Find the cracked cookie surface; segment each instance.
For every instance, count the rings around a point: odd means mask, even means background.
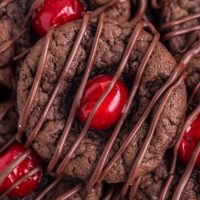
[[[44,123],[36,139],[33,144],[33,147],[46,162],[50,161],[54,153],[68,116],[73,98],[82,78],[96,30],[96,24],[90,23],[84,36],[74,60],[67,73],[63,82]],[[26,134],[28,137],[36,125],[62,71],[80,27],[80,22],[76,21],[65,25],[55,30],[50,45],[41,82],[36,94],[31,110],[26,129]],[[175,60],[162,44],[158,43],[151,56],[148,62],[139,88],[135,99],[131,107],[129,114],[110,154],[108,159],[111,159],[118,149],[124,139],[146,108],[155,92],[163,85],[176,65]],[[165,152],[172,144],[177,135],[178,128],[184,118],[186,106],[186,93],[184,84],[181,84],[171,95],[160,118],[155,134],[146,154],[138,175],[142,175],[153,170],[159,163]],[[97,53],[90,78],[100,74],[108,74],[113,75],[118,67],[129,38],[134,28],[132,24],[126,23],[122,25],[113,22],[105,22],[102,34],[98,44]],[[87,180],[91,175],[95,168],[104,147],[113,129],[113,128],[103,131],[99,131],[89,130],[87,137],[84,138],[65,169],[65,174],[69,177]],[[125,180],[141,145],[142,145],[156,107],[148,119],[145,122],[135,136],[128,147],[123,154],[118,160],[105,178],[107,182],[114,183],[121,182]],[[33,47],[30,53],[27,57],[21,69],[20,78],[18,86],[18,109],[21,114],[35,76],[41,51],[44,43],[44,38]],[[135,48],[132,52],[121,79],[127,85],[129,92],[137,69],[152,40],[152,36],[143,30],[137,40]],[[76,140],[84,125],[76,118],[66,142],[62,155],[62,159]]]

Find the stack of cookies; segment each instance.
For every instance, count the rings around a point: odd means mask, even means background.
[[[74,200],[157,200],[200,200],[200,13],[200,0],[178,0],[65,0],[1,0],[0,5],[0,147],[0,200],[63,200],[67,199]]]

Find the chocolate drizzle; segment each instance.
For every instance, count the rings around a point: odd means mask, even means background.
[[[120,77],[125,67],[128,60],[129,56],[132,51],[133,47],[134,47],[138,36],[142,28],[142,24],[140,23],[136,25],[135,29],[132,34],[129,41],[120,64],[117,71],[113,77],[112,81],[111,82],[99,100],[95,106],[86,123],[77,140],[67,154],[64,159],[59,166],[56,172],[57,175],[61,175],[69,161],[72,155],[77,148],[80,143],[84,137],[85,137],[90,126],[90,124],[93,118],[95,113],[101,104],[109,93],[113,87],[115,83]]]
[[[146,26],[151,30],[153,30],[155,35],[139,67],[126,108],[114,130],[105,148],[98,164],[87,186],[88,193],[92,192],[95,185],[103,181],[108,172],[115,162],[124,151],[151,111],[156,103],[165,92],[166,93],[155,115],[149,130],[148,136],[136,160],[136,164],[134,165],[122,192],[122,198],[126,195],[128,189],[138,177],[136,176],[139,166],[142,162],[145,152],[151,140],[159,118],[171,92],[182,82],[186,75],[186,73],[182,74],[186,68],[187,65],[192,57],[199,53],[200,47],[193,49],[186,54],[177,66],[167,81],[157,92],[152,99],[149,105],[139,120],[133,128],[112,160],[108,164],[105,168],[104,164],[107,160],[109,153],[116,138],[127,115],[130,105],[134,98],[140,83],[142,75],[145,69],[146,64],[159,39],[159,34],[154,30],[152,26],[148,27],[148,23],[137,23],[135,28],[130,38],[117,72],[115,74],[111,83],[96,105],[78,138],[61,163],[56,170],[56,175],[60,178],[72,155],[79,145],[82,140],[86,135],[93,117],[96,111],[112,88],[114,84],[120,77],[122,73],[136,42],[138,36],[143,27]],[[64,145],[74,120],[74,114],[80,103],[81,97],[89,76],[95,58],[98,41],[101,35],[101,32],[103,28],[104,14],[102,14],[98,22],[98,26],[95,38],[84,75],[81,83],[76,95],[65,127],[55,154],[49,164],[48,169],[49,174],[53,169],[59,160]],[[26,145],[30,146],[37,136],[39,131],[42,126],[48,112],[63,80],[73,60],[88,25],[90,16],[89,14],[85,14],[82,23],[80,30],[69,57],[63,71],[45,108],[42,115],[33,131],[27,139]],[[79,185],[68,192],[59,198],[65,199],[81,189],[81,186]],[[37,198],[40,199],[56,184],[57,184],[57,179]],[[25,115],[22,113],[23,118],[19,121],[24,123],[28,119],[28,115],[24,118]],[[40,80],[38,80],[37,86],[33,85],[32,90],[36,91],[39,84]],[[45,63],[45,57],[43,53],[40,59]],[[31,100],[36,95],[30,92]],[[19,135],[23,132],[25,127],[21,125],[22,129]],[[131,199],[134,193],[133,191],[129,198]],[[31,103],[29,106],[28,112],[31,107]],[[38,69],[38,72],[40,67],[45,67],[41,65]],[[41,79],[42,74],[39,75],[40,79]]]
[[[124,197],[127,192],[128,188],[128,186],[133,184],[133,183],[138,177],[138,172],[144,158],[146,152],[154,134],[159,120],[161,115],[168,100],[173,91],[181,84],[186,77],[188,73],[184,73],[176,82],[165,94],[162,99],[158,108],[153,118],[148,132],[140,151],[139,152],[136,158],[130,173],[129,174],[127,181],[126,181],[122,190],[122,196]],[[129,198],[132,199],[132,198],[133,197]]]
[[[82,189],[82,185],[80,184],[78,184],[78,185],[68,191],[56,199],[57,200],[66,200],[67,199],[78,192]]]
[[[168,22],[162,25],[159,29],[162,30],[167,30],[174,27],[174,26],[179,25],[192,20],[197,19],[200,17],[200,15],[198,12],[197,14],[193,14],[173,21]],[[190,27],[181,29],[179,29],[174,31],[170,31],[169,33],[164,34],[162,38],[163,40],[164,41],[168,40],[176,36],[177,36],[193,32],[199,30],[200,30],[200,26],[198,25]],[[200,38],[199,34],[193,34],[188,42],[184,48],[185,49],[180,49],[179,52],[182,53],[188,50],[192,45],[194,43],[198,40],[200,39],[199,36]]]
[[[87,121],[77,140],[67,154],[64,159],[58,167],[56,171],[57,178],[35,199],[40,200],[54,187],[62,180],[62,174],[72,155],[86,135],[95,113],[121,75],[125,67],[130,55],[133,50],[139,35],[143,28],[147,27],[153,32],[154,36],[148,49],[144,56],[142,61],[138,68],[132,88],[124,111],[103,151],[99,161],[86,187],[87,191],[91,194],[94,190],[94,187],[103,181],[103,180],[117,160],[125,150],[160,98],[161,102],[152,120],[146,139],[137,156],[127,180],[123,187],[121,197],[125,197],[130,185],[131,187],[129,199],[133,199],[141,179],[138,175],[138,171],[153,136],[160,116],[171,94],[183,81],[187,74],[183,72],[192,58],[200,53],[200,44],[197,45],[187,53],[176,67],[166,82],[156,93],[153,97],[148,106],[138,121],[127,136],[116,154],[105,167],[105,164],[108,159],[109,154],[125,120],[131,105],[134,99],[139,86],[147,63],[155,47],[159,40],[159,34],[150,26],[146,23],[139,22],[133,31],[117,71],[114,76],[112,81],[96,105],[93,111]],[[63,71],[44,110],[36,126],[33,131],[27,139],[26,146],[30,146],[36,138],[45,120],[49,110],[55,98],[80,45],[88,25],[91,17],[96,16],[102,13],[99,18],[97,30],[83,78],[75,96],[63,133],[58,144],[54,155],[47,168],[48,173],[51,173],[60,159],[63,148],[74,120],[76,111],[79,106],[83,92],[93,66],[99,41],[104,25],[104,10],[110,7],[103,7],[92,14],[86,13],[83,18],[80,30]],[[38,67],[34,81],[23,110],[19,122],[18,132],[16,138],[20,142],[31,111],[31,107],[41,80],[45,64],[50,43],[54,30],[50,30],[45,39]],[[176,165],[177,155],[177,150],[181,139],[186,129],[200,112],[200,105],[196,110],[189,116],[180,134],[174,149],[174,156],[172,165],[168,179],[161,195],[160,199],[165,199],[167,193],[173,180]],[[174,194],[174,199],[178,199],[192,171],[197,156],[200,149],[200,143],[199,143]],[[29,150],[16,159],[4,170],[0,176],[0,185],[2,184],[9,173],[32,152]],[[6,196],[10,191],[29,177],[42,169],[35,168],[16,183],[0,197],[0,199]],[[63,200],[68,198],[81,190],[83,186],[79,184],[64,194],[57,198],[57,200]],[[145,1],[142,1],[140,5],[141,10],[139,10],[135,17],[135,21],[138,22],[141,16],[145,7]],[[26,18],[25,25],[35,8],[33,6]],[[104,199],[111,199],[113,194],[113,190],[109,190],[108,196]],[[165,25],[163,29],[168,28],[172,25]],[[120,0],[111,1],[112,5]],[[10,143],[14,142],[13,138]],[[180,22],[173,23],[182,23],[181,19]],[[155,3],[157,1],[151,1]]]
[[[15,188],[22,183],[27,179],[37,173],[42,170],[40,167],[37,167],[33,169],[22,177],[19,181],[15,182],[7,191],[0,196],[0,199],[2,199],[6,197],[7,194],[8,196],[9,192],[10,192]]]
[[[3,42],[0,46],[0,54],[2,54],[3,53],[14,45],[16,41],[21,38],[26,31],[26,27],[33,13],[39,6],[44,0],[35,0],[30,9],[26,17],[25,18],[23,26],[21,31],[13,38],[7,41]],[[6,4],[7,5],[12,2],[14,1],[5,0]]]
[[[124,121],[126,118],[130,109],[131,103],[133,102],[133,98],[134,100],[138,88],[141,81],[142,75],[144,71],[148,60],[159,39],[159,34],[156,34],[149,48],[144,56],[144,57],[139,67],[136,75],[135,80],[133,84],[132,89],[129,96],[126,107],[125,107],[124,111],[115,128],[106,146],[105,147],[103,152],[100,158],[96,168],[88,184],[87,189],[88,191],[95,185],[99,178],[105,164],[105,163],[107,160],[112,147],[120,131]]]
[[[174,148],[173,154],[174,154],[172,163],[170,171],[169,170],[169,175],[167,179],[163,189],[161,193],[160,199],[162,200],[166,199],[166,197],[171,186],[174,176],[176,168],[177,160],[177,154],[178,148],[180,144],[182,138],[186,130],[191,124],[193,122],[200,112],[200,104],[188,117],[180,133],[177,141]],[[194,169],[192,168],[194,167],[190,167],[190,170]],[[182,184],[184,183],[179,183]],[[188,168],[188,165],[187,166]]]
[[[31,111],[31,106],[34,99],[35,95],[37,91],[37,89],[40,83],[42,75],[45,65],[45,63],[47,56],[49,46],[53,32],[53,29],[51,29],[46,36],[44,44],[45,44],[43,48],[39,63],[38,69],[34,80],[33,85],[30,91],[30,93],[26,102],[20,118],[19,121],[18,130],[16,138],[19,141],[21,141],[21,137],[23,133],[25,126],[27,122],[27,120]]]
[[[4,182],[7,177],[12,171],[16,166],[17,166],[23,161],[31,154],[31,150],[27,150],[27,151],[18,157],[14,160],[4,169],[0,175],[0,185]]]
[[[200,90],[200,82],[199,82],[194,89],[188,102],[188,105],[189,107],[192,102],[194,98]]]
[[[84,90],[86,85],[91,71],[93,66],[96,53],[97,47],[102,30],[103,26],[104,17],[105,17],[103,13],[100,17],[100,18],[96,34],[92,48],[86,68],[83,78],[80,84],[80,86],[77,92],[72,105],[69,116],[67,121],[62,135],[57,146],[56,151],[54,155],[47,168],[47,171],[50,173],[52,171],[59,159],[70,130],[74,120],[77,110],[79,107],[83,93]],[[72,62],[73,59],[78,49],[78,47],[82,39],[87,26],[89,21],[89,15],[87,15],[84,21],[84,18],[83,21],[82,28],[80,31],[78,36],[77,37],[78,41],[76,46],[77,47],[72,50],[72,54],[73,56],[71,62]],[[67,73],[68,68],[71,64],[72,63],[68,63],[67,64],[65,72],[66,71]],[[64,77],[63,75],[63,79],[60,81],[63,81]]]
[[[196,147],[188,164],[186,169],[179,182],[174,193],[172,200],[179,200],[183,191],[184,188],[187,183],[190,176],[193,170],[195,163],[200,152],[200,141],[199,141]]]

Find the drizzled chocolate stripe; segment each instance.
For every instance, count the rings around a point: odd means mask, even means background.
[[[16,137],[12,137],[1,149],[0,147],[0,154],[1,154],[8,148],[16,141],[15,138]]]
[[[69,134],[69,132],[74,121],[77,110],[79,108],[83,93],[85,89],[85,87],[87,83],[94,63],[98,45],[101,34],[103,29],[103,25],[105,17],[104,12],[100,17],[96,33],[92,47],[89,57],[88,63],[85,70],[82,80],[75,96],[66,124],[62,135],[57,146],[55,153],[49,164],[47,168],[47,172],[50,173],[53,169],[60,158],[64,145]]]
[[[107,144],[106,145],[100,158],[96,168],[87,186],[87,190],[90,191],[91,189],[96,183],[97,182],[102,171],[106,161],[107,160],[110,153],[112,147],[116,139],[127,116],[132,103],[134,99],[138,88],[142,78],[143,73],[146,67],[146,65],[157,43],[159,39],[159,34],[156,34],[153,39],[149,47],[149,48],[145,54],[136,74],[135,79],[133,83],[132,89],[129,96],[126,107],[125,108],[122,115],[118,121],[118,122]]]
[[[59,183],[62,179],[63,178],[59,178],[55,179],[52,183],[48,185],[45,189],[35,200],[42,200],[43,197],[52,189],[57,185],[59,184]]]
[[[132,21],[134,22],[132,23],[136,23],[139,22],[142,18],[147,8],[148,3],[147,0],[139,0],[138,3],[139,1],[139,5],[135,15]]]
[[[2,120],[13,105],[12,102],[8,102],[8,103],[1,104],[4,105],[0,107],[0,120]]]
[[[140,23],[138,23],[135,28],[130,38],[127,46],[124,53],[117,71],[114,76],[111,82],[95,106],[93,110],[87,120],[84,127],[75,143],[74,144],[67,154],[64,159],[59,166],[56,172],[57,176],[61,175],[69,161],[71,157],[83,139],[87,134],[87,132],[90,126],[92,120],[96,112],[101,105],[104,100],[112,89],[117,80],[119,79],[125,67],[131,53],[133,49],[136,44],[137,39],[139,34],[142,29],[142,24]]]
[[[199,82],[194,89],[190,98],[188,102],[188,107],[192,102],[193,100],[196,95],[200,90],[200,82]]]
[[[31,48],[29,48],[27,49],[14,57],[13,60],[14,61],[16,62],[17,61],[24,57],[30,52]]]
[[[56,199],[57,200],[65,200],[72,196],[78,192],[82,189],[82,185],[80,184],[76,186],[67,192]]]
[[[91,192],[87,194],[86,200],[95,200],[95,197],[96,193],[95,195],[96,191],[95,189],[91,189],[93,190]]]
[[[181,35],[195,31],[200,30],[200,25],[196,26],[195,26],[187,28],[181,29],[182,30],[173,31],[162,36],[164,37],[162,38],[164,42],[165,41],[168,40],[173,37]]]
[[[186,185],[191,175],[195,165],[195,163],[200,152],[200,141],[199,141],[196,147],[188,164],[185,171],[180,180],[177,186],[173,196],[172,200],[179,200],[184,189],[184,188]]]
[[[200,15],[198,12],[197,14],[193,14],[185,17],[183,17],[179,19],[168,22],[160,26],[159,30],[165,30],[173,27],[177,25],[179,25],[192,20],[197,19],[200,17]],[[181,35],[192,32],[199,30],[200,30],[200,26],[198,25],[196,26],[194,26],[177,30],[173,31],[170,32],[163,35],[163,40],[165,41],[171,39],[173,37]],[[197,38],[199,36],[197,35],[193,37],[192,37],[185,48],[182,51],[186,50]]]
[[[142,177],[141,176],[137,178],[138,179],[134,181],[136,182],[131,186],[129,195],[129,199],[132,200],[135,198],[137,191],[141,181]]]
[[[2,2],[0,4],[0,9],[1,9],[5,7],[9,4],[13,2],[15,0],[2,0]]]
[[[27,150],[27,151],[19,156],[15,159],[1,172],[0,177],[0,185],[2,185],[2,184],[10,173],[12,172],[14,168],[15,168],[22,162],[30,155],[32,151],[31,150]]]
[[[115,187],[114,185],[110,185],[107,192],[106,193],[102,200],[111,200],[112,197],[114,193]]]
[[[11,191],[22,183],[27,179],[34,175],[35,174],[40,171],[41,171],[43,170],[39,167],[32,169],[31,171],[24,175],[21,179],[16,182],[4,193],[0,196],[0,200],[5,198]]]
[[[22,36],[26,31],[26,27],[28,23],[28,22],[31,17],[33,13],[39,6],[44,0],[35,0],[30,9],[26,17],[25,18],[23,26],[22,31],[18,33],[15,37],[7,41],[2,43],[0,46],[0,54],[4,53],[7,50],[12,47],[17,40],[22,37]]]
[[[183,74],[176,82],[165,94],[154,116],[153,117],[149,130],[142,146],[136,158],[132,168],[129,174],[127,181],[126,181],[122,190],[122,197],[124,197],[128,190],[130,184],[131,186],[136,179],[138,175],[138,172],[144,158],[146,152],[149,146],[155,132],[158,122],[163,111],[167,102],[169,99],[172,93],[183,81],[186,78],[187,74],[188,73],[183,73]]]
[[[16,136],[17,141],[21,141],[22,133],[23,135],[24,129],[31,111],[31,107],[39,85],[41,81],[43,71],[44,71],[46,59],[47,59],[47,55],[49,47],[53,32],[53,29],[51,29],[46,36],[44,43],[44,44],[39,62],[38,68],[36,74],[32,87],[29,94],[28,98],[26,102],[19,120],[18,127],[18,132]]]
[[[187,53],[185,55],[182,59],[180,63],[176,67],[169,78],[166,82],[156,93],[150,102],[148,106],[144,112],[141,117],[126,138],[122,144],[120,148],[117,152],[115,156],[111,160],[103,171],[100,179],[99,182],[103,180],[106,175],[107,175],[109,171],[118,159],[123,153],[132,140],[134,136],[140,128],[143,123],[153,108],[155,104],[164,92],[173,84],[174,84],[181,74],[186,69],[187,65],[193,57],[197,55],[200,51],[200,44],[199,44],[194,48],[192,49]]]
[[[82,39],[86,30],[89,20],[89,15],[88,13],[84,15],[84,16],[80,30],[78,34],[74,45],[68,59],[66,64],[55,87],[53,92],[44,110],[42,115],[39,120],[38,123],[28,138],[26,144],[26,146],[30,146],[37,136],[37,135],[45,120],[49,110],[55,98],[58,93],[60,87],[65,77],[65,76],[69,69],[72,63],[78,49],[80,45]]]
[[[127,0],[113,0],[108,3],[98,8],[94,11],[92,12],[91,17],[96,17],[100,15],[102,13],[106,11],[112,7],[119,3],[122,3]]]
[[[159,30],[165,30],[169,28],[171,28],[177,25],[190,21],[194,19],[196,19],[200,17],[200,13],[196,13],[198,14],[194,14],[184,17],[183,17],[179,19],[168,22],[160,26]]]
[[[193,122],[200,112],[200,104],[188,117],[181,131],[175,146],[173,152],[173,159],[171,167],[168,178],[167,179],[160,196],[160,200],[165,200],[172,183],[172,182],[174,178],[174,174],[176,169],[177,159],[177,152],[181,141],[186,130],[191,124]]]
[[[12,47],[15,42],[24,34],[26,30],[24,30],[21,32],[16,36],[14,38],[2,43],[0,46],[0,54],[4,53],[5,51]]]

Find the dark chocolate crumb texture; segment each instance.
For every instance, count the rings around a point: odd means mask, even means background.
[[[0,92],[5,95],[0,95],[0,199],[7,200],[15,199],[34,200],[54,199],[59,200],[69,199],[88,200],[147,199],[174,200],[199,199],[200,136],[199,132],[200,116],[200,96],[199,61],[200,46],[198,34],[198,16],[199,2],[195,0],[191,2],[175,0],[171,1],[144,0],[138,1],[133,0],[131,10],[129,0],[97,0],[93,1],[65,0],[48,0],[24,1],[21,7],[13,0],[3,0],[0,4],[0,10],[3,18],[11,20],[10,30],[17,30],[16,33],[4,31],[1,37],[6,37],[0,46],[0,50],[3,61],[0,71]],[[16,80],[10,67],[15,63],[17,67],[24,59],[20,72],[17,91],[15,93]],[[156,30],[150,21],[159,21],[162,25]],[[19,25],[13,23],[17,15],[21,20]],[[160,36],[161,31],[161,41],[168,47],[172,54],[159,42]],[[33,47],[29,48],[39,37],[43,37]],[[17,109],[19,113],[19,122],[15,102],[17,92]],[[157,20],[154,16],[155,12],[161,17]],[[29,27],[33,29],[33,33],[29,33]],[[10,9],[15,11],[9,16]],[[133,17],[128,23],[132,13]],[[67,4],[67,9],[63,10]]]
[[[183,54],[194,46],[199,42],[200,26],[200,17],[199,13],[200,5],[200,0],[188,1],[173,0],[171,1],[163,1],[162,14],[162,23],[160,29],[164,33],[163,38],[170,50],[175,56],[179,61]],[[199,94],[200,96],[200,60],[198,56],[193,58],[189,64],[187,69],[188,73],[188,76],[186,80],[186,84],[188,92],[188,98],[194,98],[194,105],[190,104],[192,110],[200,101]],[[191,103],[191,101],[188,102]]]

